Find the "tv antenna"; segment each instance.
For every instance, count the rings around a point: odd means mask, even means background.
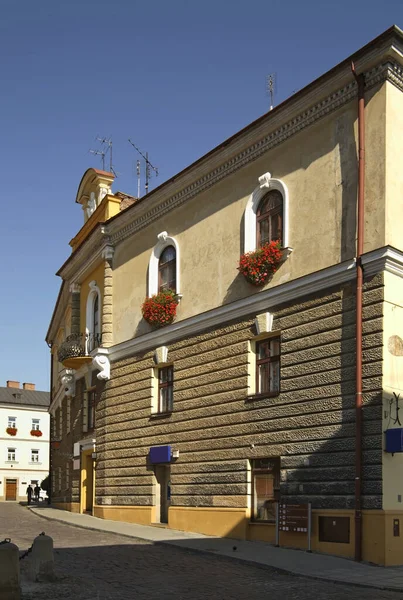
[[[112,137],[109,138],[98,136],[95,139],[101,144],[101,148],[97,150],[90,149],[89,153],[101,156],[102,164],[102,169],[105,170],[105,158],[109,153],[109,171],[117,177],[117,174],[114,168],[113,163],[113,148]]]
[[[148,152],[143,153],[129,138],[128,140],[129,142],[135,149],[145,161],[145,194],[149,193],[148,192],[149,186],[149,181],[151,177],[152,173],[150,172],[154,171],[156,176],[158,176],[158,168],[152,165],[152,164],[149,160],[148,156]],[[138,159],[137,164],[138,190],[138,197],[140,197],[140,162]]]
[[[277,74],[273,73],[266,76],[266,91],[270,98],[270,106],[269,110],[272,110],[274,106],[274,96],[276,84],[276,75]]]

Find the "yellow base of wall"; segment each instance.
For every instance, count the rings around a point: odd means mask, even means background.
[[[215,508],[207,507],[192,508],[188,507],[169,507],[169,527],[176,530],[187,531],[209,535],[239,539],[246,539],[247,525],[247,508],[223,508],[219,507]]]
[[[176,530],[237,539],[275,543],[275,525],[270,523],[250,523],[248,508],[198,507],[170,507],[168,527]],[[383,566],[392,566],[403,565],[403,511],[391,511],[373,510],[363,512],[362,559],[366,561]],[[354,538],[355,532],[354,511],[342,510],[314,510],[312,514],[312,528],[311,545],[312,551],[350,558],[354,558]],[[104,506],[96,505],[93,512],[94,516],[109,520],[148,525],[155,523],[155,507],[147,506]],[[319,516],[344,516],[350,518],[350,543],[334,543],[319,541]],[[308,540],[306,534],[280,532],[280,546],[307,549]],[[54,507],[74,512],[80,512],[79,503],[54,503]],[[400,536],[394,536],[394,521],[399,520]]]
[[[95,517],[116,521],[120,521],[145,525],[149,525],[152,523],[153,507],[149,506],[107,506],[95,505],[94,508],[93,513]]]
[[[80,513],[80,506],[78,502],[54,502],[56,503],[52,503],[52,507],[53,507],[71,512],[76,513]]]

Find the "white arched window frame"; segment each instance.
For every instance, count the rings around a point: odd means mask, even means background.
[[[289,199],[288,190],[286,184],[280,180],[272,178],[270,173],[266,173],[259,178],[259,185],[250,196],[245,210],[244,227],[244,253],[256,250],[257,211],[261,200],[270,190],[278,190],[282,194],[283,200],[283,220],[282,243],[283,248],[289,248],[288,232],[289,228]]]
[[[180,277],[180,252],[179,245],[176,239],[168,235],[168,232],[161,232],[157,237],[158,241],[152,252],[149,263],[148,284],[148,296],[150,297],[158,293],[159,289],[159,259],[164,249],[169,246],[173,246],[175,248],[176,256],[176,295],[180,297],[181,296]]]
[[[96,281],[90,281],[89,286],[90,290],[87,298],[86,311],[86,352],[87,354],[98,345],[95,341],[95,335],[101,333],[101,293]],[[94,331],[94,311],[96,298],[98,301],[98,322],[97,331]]]

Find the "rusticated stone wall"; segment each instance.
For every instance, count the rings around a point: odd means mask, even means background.
[[[249,459],[281,456],[281,496],[293,502],[312,502],[314,508],[351,508],[354,502],[355,402],[355,292],[353,284],[340,289],[333,289],[297,302],[279,306],[274,311],[273,330],[281,330],[281,394],[276,398],[247,401],[248,341],[256,335],[253,319],[230,323],[188,339],[182,339],[169,347],[168,360],[174,364],[174,410],[171,416],[151,417],[151,373],[154,366],[153,351],[115,363],[98,416],[97,437],[97,471],[96,504],[150,506],[153,502],[153,471],[146,458],[151,446],[170,444],[181,454],[171,466],[171,505],[176,506],[212,506],[241,507],[247,505]],[[363,508],[381,508],[382,495],[381,468],[382,441],[381,412],[383,277],[379,275],[365,283],[364,301],[363,432]]]
[[[68,433],[67,421],[68,409],[67,411],[68,397],[64,398],[61,406],[56,412],[57,423],[59,423],[59,411],[63,410],[63,429],[60,436],[59,428],[57,431],[57,438],[62,440],[59,448],[52,450],[52,476],[57,478],[56,472],[58,467],[61,467],[61,486],[59,490],[58,485],[52,495],[53,502],[79,502],[80,496],[80,469],[73,469],[73,455],[74,443],[90,438],[95,438],[95,431],[83,432],[83,407],[86,396],[86,382],[84,377],[76,381],[75,395],[70,401],[70,430]],[[97,370],[92,373],[92,385],[96,386],[98,398],[102,398],[103,383],[96,379]],[[66,476],[66,470],[69,466],[69,477]]]

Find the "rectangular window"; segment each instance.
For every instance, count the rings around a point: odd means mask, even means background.
[[[275,521],[275,503],[279,501],[280,471],[280,458],[261,458],[252,461],[252,521]]]
[[[40,428],[40,420],[38,419],[32,419],[32,425],[31,430],[37,430],[37,432]]]
[[[38,463],[39,461],[39,450],[33,449],[31,449],[31,462]]]
[[[16,452],[15,448],[8,448],[7,453],[7,460],[11,462],[15,462],[16,460]]]
[[[256,343],[256,394],[269,395],[278,395],[280,391],[280,337],[273,338],[262,340]]]
[[[16,417],[12,416],[9,416],[8,419],[8,427],[11,428],[16,428]]]
[[[173,408],[173,366],[169,366],[158,369],[158,412],[163,413],[172,412]]]
[[[90,431],[94,430],[95,426],[95,422],[96,400],[96,388],[91,388],[87,390],[87,430]]]

